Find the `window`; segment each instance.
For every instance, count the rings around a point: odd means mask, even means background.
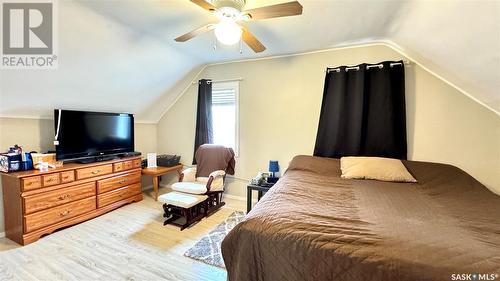
[[[218,83],[213,83],[212,88],[212,111],[213,133],[213,143],[233,148],[237,157],[238,153],[238,102],[239,82],[220,82]]]

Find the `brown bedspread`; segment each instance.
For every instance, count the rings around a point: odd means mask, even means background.
[[[229,233],[222,243],[222,252],[230,281],[243,280],[342,280],[459,280],[457,274],[493,274],[487,276],[500,281],[500,198],[463,171],[450,165],[422,162],[404,161],[405,165],[419,183],[393,183],[368,180],[349,180],[340,178],[339,160],[307,156],[296,156],[284,176],[262,199],[240,224]],[[475,280],[481,280],[486,275],[478,275]]]

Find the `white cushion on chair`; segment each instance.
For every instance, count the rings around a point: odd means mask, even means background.
[[[179,207],[184,208],[189,208],[193,206],[202,202],[208,198],[208,196],[204,195],[196,195],[177,192],[169,192],[171,193],[164,194],[158,197],[158,200],[161,202]]]
[[[176,183],[175,183],[171,186],[172,190],[173,190],[186,193],[195,194],[204,194],[207,192],[206,183],[200,182],[178,182]]]
[[[222,177],[216,177],[212,182],[210,187],[210,191],[222,191],[224,186],[223,179]],[[196,178],[197,182],[205,184],[205,187],[209,179],[209,177],[198,177]]]
[[[196,171],[197,171],[196,167],[191,167],[193,168],[188,168],[182,171],[183,177],[183,182],[192,182],[196,181]]]

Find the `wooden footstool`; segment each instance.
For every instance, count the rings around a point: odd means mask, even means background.
[[[207,203],[208,195],[197,195],[178,192],[175,191],[159,196],[158,201],[163,202],[164,216],[166,219],[163,225],[172,224],[180,227],[181,231],[195,222],[200,220],[207,215]]]

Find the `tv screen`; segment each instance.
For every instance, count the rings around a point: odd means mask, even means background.
[[[54,115],[56,138],[58,145],[56,145],[56,156],[58,160],[68,160],[91,157],[124,153],[134,151],[134,118],[132,114],[118,113],[87,112],[83,111],[60,110],[56,109]]]

